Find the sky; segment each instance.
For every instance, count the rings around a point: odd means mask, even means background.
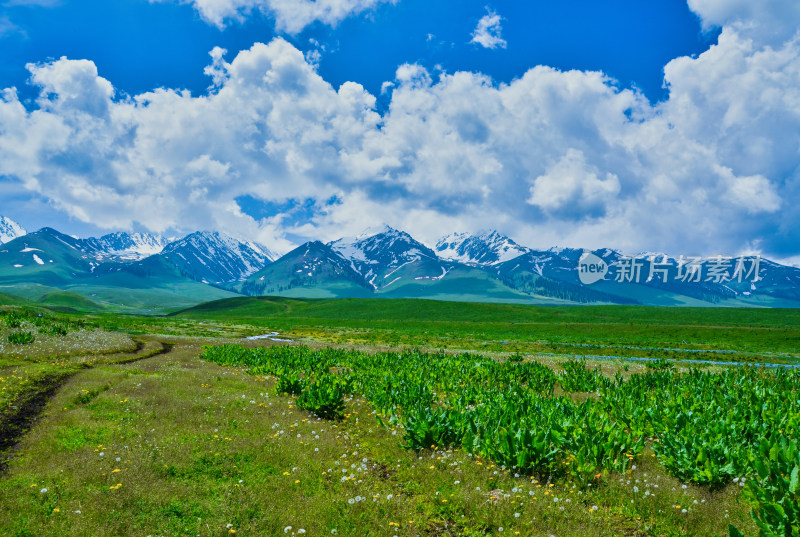
[[[774,259],[800,263],[800,4],[794,0],[609,0],[517,1],[419,0],[0,0],[0,212],[32,231],[46,225],[80,237],[118,231],[147,231],[174,236],[200,229],[217,230],[260,242],[282,253],[307,240],[332,240],[386,223],[430,244],[449,233],[497,230],[530,247],[614,248],[627,253],[658,251],[674,255],[761,254]]]

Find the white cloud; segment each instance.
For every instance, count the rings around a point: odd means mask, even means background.
[[[729,186],[728,195],[731,200],[745,209],[750,213],[775,212],[780,208],[781,201],[774,187],[766,177],[760,175],[735,177],[730,168],[715,165],[715,170]]]
[[[334,26],[346,18],[373,9],[382,3],[393,3],[398,0],[177,0],[183,3],[191,3],[205,21],[220,28],[231,22],[240,22],[255,11],[274,16],[277,30],[291,34],[297,34],[307,26],[317,21],[329,25]],[[149,0],[152,1],[171,1],[169,0]]]
[[[214,90],[199,97],[166,88],[122,99],[89,61],[63,60],[28,67],[41,90],[37,110],[27,108],[10,88],[0,96],[0,174],[12,177],[74,217],[106,228],[128,228],[138,223],[153,230],[215,228],[286,246],[285,233],[329,240],[384,221],[429,241],[455,229],[497,228],[530,245],[610,246],[628,251],[657,250],[679,253],[737,252],[755,246],[782,258],[800,254],[800,216],[793,208],[800,195],[800,40],[765,43],[733,25],[724,27],[718,43],[696,58],[676,58],[664,68],[670,97],[653,105],[637,91],[621,88],[600,72],[562,71],[539,65],[508,84],[498,84],[480,73],[432,74],[417,64],[399,65],[395,79],[384,86],[389,103],[383,115],[375,111],[375,97],[352,81],[335,88],[321,78],[300,51],[282,39],[256,45],[228,60],[223,49],[214,49],[207,72],[214,80]],[[234,200],[244,195],[278,204],[291,200],[316,200],[314,217],[292,228],[283,214],[257,222],[242,213]]]
[[[587,165],[583,152],[570,148],[560,160],[548,169],[546,173],[536,178],[531,187],[528,203],[539,207],[546,211],[555,211],[567,209],[567,214],[581,215],[593,207],[603,208],[616,197],[620,189],[620,184],[617,176],[608,172],[605,179],[599,179],[597,167]]]
[[[114,92],[112,84],[107,80],[98,76],[97,68],[93,62],[86,60],[69,61],[63,56],[58,62],[38,65],[29,63],[26,67],[32,74],[31,81],[42,89],[38,103],[42,108],[65,116],[81,112],[100,117],[107,114]]]
[[[507,43],[501,36],[502,31],[501,18],[498,14],[492,11],[487,9],[488,13],[480,19],[472,35],[471,43],[478,44],[485,48],[493,49],[498,47],[506,49]]]
[[[726,26],[734,28],[741,33],[745,33],[759,41],[772,44],[779,43],[790,38],[798,32],[800,18],[800,2],[793,0],[760,0],[756,2],[749,0],[688,0],[689,8],[699,15],[705,27],[721,27]]]
[[[7,16],[2,16],[0,19],[0,37],[19,31],[19,27],[14,24]]]

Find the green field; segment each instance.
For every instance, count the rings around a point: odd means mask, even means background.
[[[5,535],[558,535],[758,535],[797,535],[800,468],[797,451],[800,405],[798,372],[724,366],[725,361],[800,363],[800,310],[681,309],[610,306],[566,307],[455,303],[422,300],[247,298],[224,299],[160,317],[73,311],[70,296],[56,296],[57,309],[0,296],[0,425],[4,463],[0,475],[0,531]],[[273,332],[294,342],[248,341],[243,337]],[[10,343],[9,336],[29,333],[34,341]],[[686,360],[714,361],[694,368]]]
[[[477,351],[490,354],[516,352],[533,355],[633,357],[750,362],[800,363],[800,310],[782,309],[712,308],[671,308],[623,306],[547,307],[509,304],[467,303],[404,299],[301,299],[263,297],[226,299],[207,303],[163,317],[99,316],[97,320],[107,326],[143,333],[249,336],[275,330],[294,340],[339,344]]]

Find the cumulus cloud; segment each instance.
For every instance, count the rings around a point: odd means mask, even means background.
[[[800,254],[800,215],[787,200],[800,200],[800,40],[765,43],[733,24],[723,28],[718,43],[697,57],[676,58],[664,68],[669,98],[652,104],[637,90],[622,88],[602,73],[536,66],[506,85],[477,72],[432,73],[417,64],[402,64],[384,89],[388,103],[385,113],[376,112],[376,98],[354,81],[333,88],[297,49],[282,38],[230,55],[214,48],[206,71],[215,85],[205,96],[163,88],[132,97],[120,96],[90,61],[62,59],[28,67],[41,92],[35,109],[22,103],[13,88],[0,93],[0,176],[11,177],[74,217],[106,228],[127,228],[139,224],[152,230],[218,228],[289,248],[286,236],[333,239],[384,221],[430,242],[449,231],[496,228],[531,246],[613,247],[628,251],[659,250],[686,255],[759,250],[782,259]],[[235,200],[243,196],[278,207],[295,200],[312,200],[308,218],[300,222],[281,213],[258,221],[244,214]]]
[[[501,18],[498,14],[492,11],[487,8],[488,13],[480,19],[472,34],[471,43],[478,44],[485,48],[493,49],[496,48],[506,48],[507,42],[501,36],[502,31]]]
[[[689,7],[700,17],[705,27],[731,27],[760,41],[772,44],[778,43],[790,38],[798,32],[798,20],[800,20],[800,3],[793,0],[760,0],[756,2],[745,0],[688,0]]]
[[[592,209],[603,210],[607,204],[615,199],[620,189],[618,177],[612,173],[607,173],[604,179],[598,178],[599,171],[596,167],[587,165],[583,152],[570,148],[560,160],[548,169],[546,173],[536,178],[531,187],[528,203],[539,207],[549,212],[562,211],[565,216],[582,216]]]
[[[346,18],[373,9],[381,3],[393,3],[398,0],[177,0],[183,3],[191,4],[205,21],[220,28],[232,21],[239,22],[254,12],[260,12],[275,17],[277,30],[291,34],[297,34],[307,26],[318,21],[325,24],[334,26]],[[154,1],[175,1],[173,0],[150,0]]]

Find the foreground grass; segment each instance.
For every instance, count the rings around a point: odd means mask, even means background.
[[[714,493],[684,485],[661,471],[648,451],[638,466],[623,475],[611,475],[583,491],[564,483],[542,483],[512,474],[460,451],[410,452],[399,447],[401,432],[378,426],[369,404],[357,399],[348,401],[344,421],[326,422],[296,408],[293,398],[274,396],[273,380],[199,360],[200,345],[181,341],[171,352],[125,365],[100,365],[71,377],[50,403],[44,416],[20,444],[6,474],[0,480],[0,532],[5,535],[325,535],[572,535],[724,535],[729,521],[752,534],[753,528],[735,485]]]
[[[7,308],[0,311],[0,461],[4,449],[13,442],[28,412],[38,405],[37,399],[51,393],[66,378],[80,370],[102,361],[125,359],[128,353],[136,351],[139,345],[126,334],[103,331],[34,311]],[[25,344],[14,344],[9,341],[11,334],[29,334],[33,341]]]

